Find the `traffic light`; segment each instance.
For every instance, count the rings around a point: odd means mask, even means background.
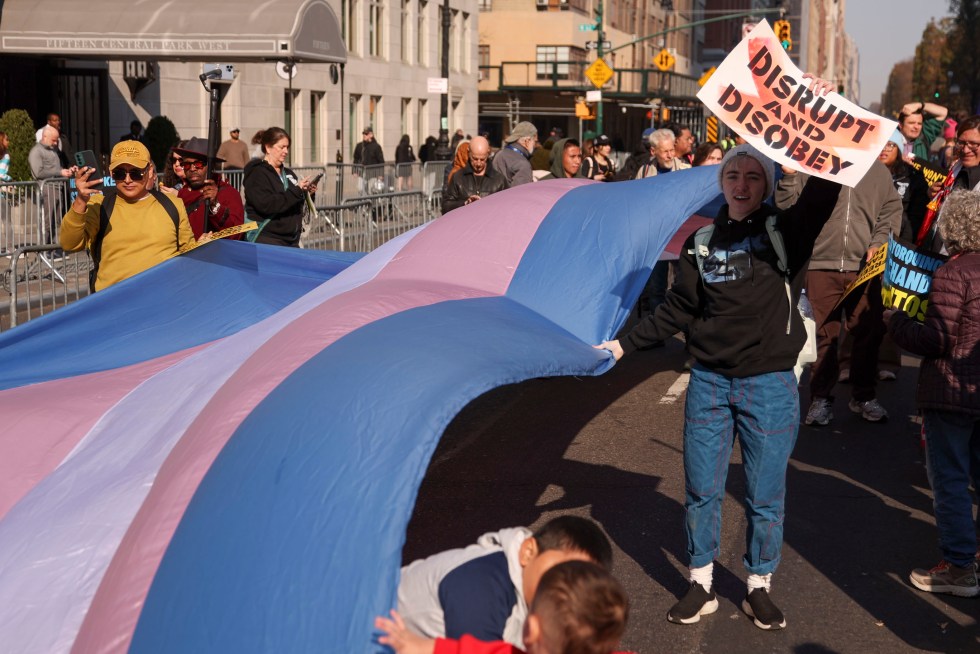
[[[939,87],[935,87],[933,98],[938,101],[940,98],[940,91]]]
[[[792,51],[791,25],[788,20],[781,19],[776,21],[774,24],[774,30],[783,48],[788,51]]]

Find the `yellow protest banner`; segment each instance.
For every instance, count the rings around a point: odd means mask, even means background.
[[[190,243],[181,248],[176,254],[178,255],[183,254],[215,240],[226,238],[230,236],[258,229],[259,223],[252,221],[231,227],[212,233],[211,237],[207,240],[197,241]]]
[[[897,123],[867,111],[836,93],[816,95],[808,89],[810,82],[791,61],[767,21],[763,20],[755,26],[722,63],[697,95],[707,108],[733,130],[773,160],[796,170],[825,178],[853,188],[877,158],[884,144],[895,131]]]
[[[858,276],[844,291],[834,308],[835,308],[855,289],[868,281],[884,272],[887,259],[888,243],[879,248],[867,263]]]

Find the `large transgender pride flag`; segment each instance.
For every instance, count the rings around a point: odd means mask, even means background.
[[[609,354],[591,347],[621,327],[662,249],[686,218],[717,193],[716,170],[707,167],[619,185],[563,180],[523,186],[482,199],[363,255],[328,254],[225,241],[209,245],[0,336],[0,651],[17,653],[100,652],[378,652],[371,620],[393,607],[405,531],[428,461],[447,424],[469,401],[493,387],[540,376],[600,374],[613,365]]]

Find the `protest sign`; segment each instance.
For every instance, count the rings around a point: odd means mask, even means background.
[[[792,168],[852,187],[863,177],[897,127],[897,123],[867,111],[833,92],[818,96],[807,89],[810,83],[790,60],[767,21],[763,20],[733,50],[696,96],[729,127],[774,161]]]
[[[238,234],[254,230],[259,228],[259,222],[251,221],[243,224],[232,226],[211,234],[209,238],[191,242],[179,249],[175,256],[183,254],[212,241],[229,237]]]
[[[947,173],[935,167],[926,161],[913,156],[913,158],[905,161],[916,170],[922,173],[924,178],[930,187],[935,183],[944,183],[947,177]]]
[[[851,292],[871,279],[883,273],[885,269],[889,244],[886,244],[879,248],[872,257],[866,264],[858,276],[845,290],[841,295],[834,307],[836,309]]]
[[[892,236],[887,246],[888,254],[882,281],[882,296],[885,309],[892,308],[904,311],[912,318],[921,322],[925,316],[933,272],[946,261],[946,257],[921,249]]]

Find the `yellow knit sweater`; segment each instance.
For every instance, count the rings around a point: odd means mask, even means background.
[[[150,194],[135,202],[126,201],[120,194],[116,199],[110,219],[110,224],[103,239],[101,260],[95,284],[96,291],[103,289],[152,267],[175,255],[179,247],[194,241],[183,202],[171,195],[179,215],[179,229],[176,235],[172,219],[163,206]],[[98,233],[103,195],[92,195],[82,215],[70,208],[63,218],[60,235],[60,245],[66,251],[77,251],[90,246]]]

